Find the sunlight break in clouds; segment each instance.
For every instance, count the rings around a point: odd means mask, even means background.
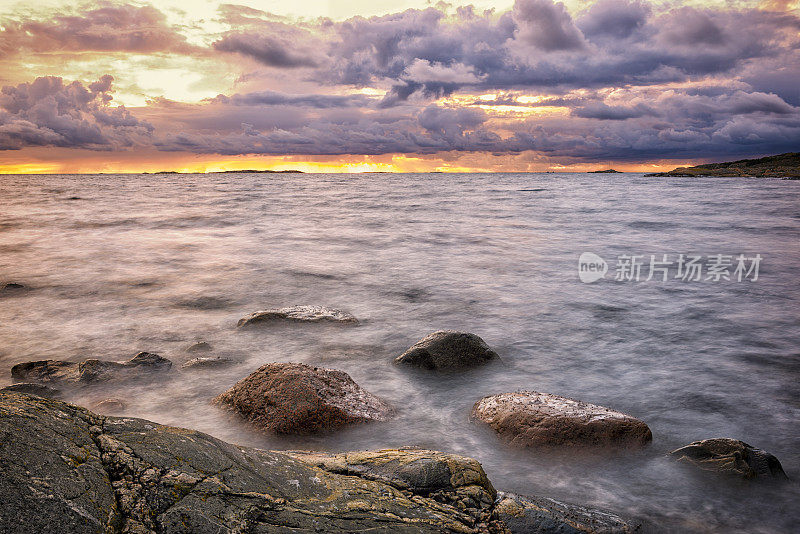
[[[512,4],[448,5],[374,4],[377,16],[358,16],[359,4],[300,3],[278,14],[260,8],[263,4],[99,2],[79,5],[53,2],[32,9],[15,3],[1,4],[0,41],[3,89],[0,95],[0,147],[4,171],[35,169],[75,171],[112,170],[207,170],[250,167],[363,170],[505,170],[588,169],[611,164],[628,170],[702,160],[747,157],[797,150],[800,145],[800,20],[795,2],[662,4],[623,0],[561,3],[548,0],[518,0]]]

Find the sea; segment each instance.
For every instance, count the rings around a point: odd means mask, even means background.
[[[141,381],[98,385],[63,391],[67,400],[90,407],[109,396],[128,404],[119,414],[199,430],[228,441],[259,448],[337,451],[417,446],[470,456],[480,461],[496,488],[600,508],[645,521],[658,532],[797,532],[800,510],[800,181],[763,178],[702,178],[648,177],[638,173],[456,174],[223,174],[4,175],[0,177],[0,283],[17,282],[29,288],[0,294],[0,385],[11,384],[10,367],[29,360],[125,360],[144,350],[172,359],[173,369]],[[267,362],[298,362],[345,371],[361,386],[397,407],[396,418],[325,435],[282,437],[265,434],[211,403],[212,398]],[[653,444],[640,451],[597,454],[575,451],[514,449],[488,428],[469,420],[471,406],[483,396],[519,390],[553,393],[620,410],[645,421],[653,431]],[[672,461],[667,453],[692,441],[717,437],[736,438],[777,455],[790,479],[784,482],[722,478]],[[441,373],[398,367],[392,360],[425,335],[438,330],[460,330],[478,334],[501,356],[499,361],[471,370]],[[253,311],[295,305],[319,305],[349,311],[361,321],[355,328],[294,324],[247,330],[236,329],[237,320]],[[201,340],[212,345],[211,355],[235,360],[231,366],[204,369],[180,367],[195,356],[185,348]]]

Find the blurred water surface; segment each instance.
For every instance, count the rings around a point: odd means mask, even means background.
[[[31,359],[126,359],[142,349],[173,359],[174,369],[159,381],[90,388],[68,393],[70,400],[87,405],[112,395],[130,404],[125,414],[201,430],[224,439],[256,447],[343,450],[415,445],[464,454],[480,459],[496,487],[602,507],[647,519],[666,532],[792,532],[800,520],[798,483],[780,485],[722,481],[685,470],[663,458],[667,451],[701,438],[734,437],[777,454],[790,478],[800,478],[800,193],[800,182],[768,179],[718,179],[648,178],[638,174],[294,174],[210,174],[206,175],[92,175],[2,176],[0,185],[0,281],[20,281],[34,290],[0,297],[0,377],[10,384],[10,366]],[[277,438],[261,434],[209,404],[210,399],[267,361],[295,361],[344,370],[367,389],[391,401],[400,411],[395,421],[313,438]],[[480,396],[525,388],[560,394],[626,411],[646,421],[654,432],[653,446],[641,453],[595,458],[511,450],[491,432],[468,421],[469,408]],[[613,281],[618,255],[682,254],[763,255],[757,282]],[[393,367],[391,359],[424,335],[438,329],[468,330],[481,336],[502,356],[502,362],[456,375],[437,375]],[[315,303],[350,311],[363,321],[357,328],[337,328],[297,325],[242,332],[234,328],[239,317],[261,308]],[[182,370],[186,346],[201,339],[240,364],[221,370]],[[612,265],[604,280],[584,285],[577,277],[577,257],[586,250],[601,255]]]

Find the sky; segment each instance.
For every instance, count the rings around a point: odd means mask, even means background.
[[[297,169],[309,172],[425,171],[581,171],[611,168],[630,171],[666,170],[682,165],[800,151],[800,0],[655,2],[639,0],[522,0],[465,4],[411,0],[184,1],[137,2],[40,0],[23,2],[0,0],[0,172],[195,172],[244,169]]]

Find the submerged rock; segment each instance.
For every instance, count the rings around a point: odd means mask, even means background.
[[[774,455],[738,440],[727,438],[715,438],[695,442],[671,452],[670,455],[677,460],[691,464],[704,470],[713,471],[720,473],[736,475],[746,478],[763,477],[787,478],[778,459]]]
[[[92,408],[96,411],[103,414],[110,414],[119,413],[125,411],[128,406],[126,402],[120,399],[114,398],[107,398],[92,405]]]
[[[88,359],[82,362],[72,362],[53,360],[45,360],[21,363],[12,367],[11,372],[13,378],[17,380],[26,380],[57,383],[62,382],[68,382],[85,384],[120,379],[133,378],[152,371],[161,371],[169,369],[172,365],[171,361],[156,354],[141,352],[126,362],[117,362],[93,359]]]
[[[487,424],[500,434],[509,439],[513,445],[525,447],[550,446],[575,446],[605,448],[641,447],[652,441],[652,433],[645,423],[629,415],[607,408],[551,394],[527,391],[488,396],[479,400],[472,409],[472,417]]]
[[[215,356],[209,357],[199,357],[193,358],[185,362],[182,366],[182,368],[190,369],[209,368],[214,368],[227,366],[240,363],[227,357]]]
[[[406,364],[431,370],[442,370],[472,367],[482,364],[499,357],[478,335],[464,332],[448,331],[437,331],[426,336],[395,359],[396,363]]]
[[[200,432],[165,426],[139,419],[101,416],[74,405],[22,394],[0,392],[0,435],[15,436],[0,441],[0,532],[28,532],[60,534],[108,533],[215,534],[222,532],[357,532],[497,534],[532,532],[572,533],[629,532],[615,515],[543,499],[502,494],[495,505],[495,491],[478,461],[457,455],[417,449],[399,449],[331,454],[298,451],[278,452],[234,446]]]
[[[317,306],[295,306],[286,308],[258,311],[253,313],[240,319],[237,326],[241,328],[278,322],[334,323],[335,324],[357,324],[358,320],[351,314],[340,310]]]
[[[3,284],[0,288],[0,295],[7,294],[15,294],[20,293],[28,289],[25,285],[13,282]]]
[[[32,394],[47,398],[57,398],[60,394],[60,390],[43,384],[33,383],[17,383],[1,388],[0,391]]]
[[[212,346],[207,342],[201,341],[193,344],[185,348],[185,352],[189,353],[208,352],[212,351]]]
[[[547,498],[517,495],[513,493],[499,492],[495,508],[496,516],[512,533],[569,534],[594,533],[621,534],[633,533],[639,530],[640,524],[625,519],[612,513],[561,502]]]
[[[271,363],[263,366],[214,399],[215,403],[228,406],[260,428],[281,434],[301,434],[334,430],[345,425],[387,420],[393,412],[392,406],[358,386],[347,373],[336,370],[319,368],[297,363]]]

